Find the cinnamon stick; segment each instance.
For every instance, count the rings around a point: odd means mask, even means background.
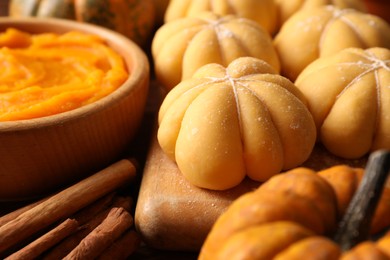
[[[50,231],[32,242],[23,248],[16,252],[6,258],[8,260],[33,259],[34,259],[53,246],[69,235],[76,231],[79,226],[77,221],[73,219],[67,219]]]
[[[46,200],[48,198],[43,198],[43,199],[36,201],[10,212],[7,214],[0,217],[0,227],[12,220],[16,218],[20,215],[25,212]]]
[[[110,260],[115,259],[117,260],[122,259],[126,259],[135,252],[135,251],[139,246],[141,242],[141,238],[135,230],[129,230],[117,240],[115,241],[113,245],[103,252],[97,259],[100,260]]]
[[[96,201],[84,208],[83,208],[77,212],[71,217],[75,218],[78,221],[79,225],[83,225],[88,222],[97,215],[101,212],[108,209],[114,202],[116,194],[113,192],[109,194],[108,194]]]
[[[79,231],[71,235],[44,254],[41,260],[54,260],[61,259],[71,252],[83,239],[99,225],[101,224],[103,220],[107,217],[111,209],[111,208],[118,207],[124,208],[125,210],[130,211],[133,201],[131,197],[115,197],[113,202],[111,206],[94,215],[90,220],[81,227]]]
[[[123,159],[66,189],[56,194],[29,210],[23,213],[13,220],[0,227],[0,255],[4,253],[8,249],[41,230],[47,227],[60,219],[65,218],[73,214],[77,211],[101,197],[109,193],[134,179],[136,173],[136,169],[132,163],[128,160]]]
[[[131,215],[125,209],[121,208],[112,208],[109,213],[106,219],[86,237],[80,243],[80,244],[65,257],[64,260],[77,259],[94,259],[98,256],[107,248],[128,229],[133,225],[133,219]]]

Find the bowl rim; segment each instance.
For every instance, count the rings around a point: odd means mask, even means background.
[[[65,112],[37,118],[0,122],[0,132],[20,131],[51,126],[67,122],[96,113],[104,108],[112,106],[119,100],[123,98],[130,92],[140,84],[136,84],[145,77],[149,77],[149,64],[146,55],[138,45],[130,39],[119,33],[104,27],[92,24],[59,18],[45,17],[0,17],[0,32],[4,31],[2,28],[11,27],[18,28],[29,25],[41,32],[50,32],[50,30],[47,31],[39,29],[40,26],[49,24],[52,26],[60,27],[67,31],[75,30],[97,35],[103,39],[109,46],[114,48],[121,55],[125,52],[130,54],[131,58],[131,64],[123,57],[128,70],[129,70],[129,76],[125,82],[118,88],[114,91],[106,96],[89,104]],[[118,48],[121,46],[122,53]]]

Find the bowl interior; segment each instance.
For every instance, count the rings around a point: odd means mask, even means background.
[[[107,105],[106,103],[114,103],[120,98],[133,88],[137,86],[136,80],[145,73],[145,59],[143,51],[137,45],[127,38],[120,34],[99,26],[62,19],[54,18],[20,18],[0,17],[0,33],[10,27],[16,28],[34,34],[49,32],[58,33],[59,34],[74,30],[80,31],[85,33],[97,35],[104,39],[107,45],[109,46],[122,56],[130,73],[128,78],[121,87],[109,95],[95,102],[73,110],[54,115],[26,120],[10,121],[0,123],[0,132],[19,129],[39,127],[43,125],[49,125],[59,121],[70,120],[75,117],[84,116]]]

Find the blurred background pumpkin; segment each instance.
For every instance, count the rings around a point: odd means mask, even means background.
[[[16,17],[30,16],[35,17],[53,17],[73,20],[95,24],[114,30],[126,36],[142,47],[146,47],[152,36],[155,24],[156,10],[154,0],[61,0],[9,0],[8,15]]]

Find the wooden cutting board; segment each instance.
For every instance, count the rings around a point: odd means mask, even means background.
[[[167,157],[159,146],[156,135],[156,131],[154,131],[142,178],[135,214],[135,225],[147,245],[156,249],[188,251],[198,251],[216,219],[231,203],[235,199],[244,193],[257,188],[260,183],[246,179],[237,187],[224,191],[215,191],[207,190],[196,187],[187,181],[182,175],[174,162]],[[364,167],[367,158],[356,160],[343,160],[332,155],[317,144],[310,158],[302,165],[317,170],[340,164],[345,164],[357,167]]]
[[[184,178],[174,162],[169,159],[164,153],[157,142],[156,134],[154,133],[144,170],[135,213],[135,224],[146,244],[154,248],[170,250],[198,251],[212,224],[231,202],[240,195],[252,189],[255,189],[260,184],[253,181],[246,180],[240,185],[235,188],[225,191],[212,191],[199,188],[191,184]]]

